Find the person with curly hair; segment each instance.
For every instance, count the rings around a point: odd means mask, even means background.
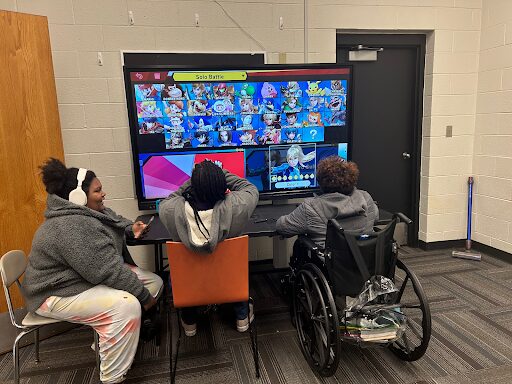
[[[344,161],[340,156],[331,156],[319,161],[317,168],[317,178],[322,194],[305,200],[302,204],[291,213],[278,219],[276,224],[277,232],[285,236],[306,235],[324,249],[328,220],[337,219],[345,229],[362,233],[371,231],[379,215],[377,206],[368,192],[356,188],[359,170],[356,163]]]

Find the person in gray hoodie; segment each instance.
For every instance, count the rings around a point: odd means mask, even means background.
[[[259,194],[257,189],[252,183],[221,168],[209,160],[205,160],[194,167],[190,180],[186,181],[179,189],[159,204],[159,216],[168,230],[173,241],[180,241],[188,248],[195,252],[205,252],[210,253],[214,251],[218,243],[225,239],[239,236],[250,218],[258,202]],[[237,330],[243,332],[248,329],[249,323],[253,318],[252,309],[245,303],[234,303],[234,308],[237,320]],[[196,330],[197,308],[183,308],[182,313],[182,325],[187,336],[195,336]]]
[[[140,236],[146,225],[141,222],[133,222],[118,215],[104,205],[105,194],[99,181],[94,172],[81,168],[68,168],[58,159],[50,159],[41,167],[43,182],[48,193],[44,222],[38,229],[34,237],[23,284],[23,292],[28,310],[43,316],[92,326],[99,335],[100,369],[100,380],[104,383],[122,383],[133,361],[138,346],[141,318],[141,306],[147,310],[155,304],[163,283],[161,277],[137,267],[133,261],[126,246],[126,236]]]
[[[320,161],[317,167],[317,180],[323,194],[307,199],[290,214],[279,218],[276,223],[276,228],[279,233],[286,236],[305,235],[324,249],[328,220],[336,218],[345,229],[362,233],[373,231],[373,226],[379,215],[378,208],[369,193],[356,188],[359,172],[357,164],[353,162],[348,162],[338,156],[331,156]]]

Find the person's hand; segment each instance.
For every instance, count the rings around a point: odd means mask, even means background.
[[[147,311],[151,308],[157,303],[156,299],[152,296],[150,294],[150,298],[143,306],[144,310]]]
[[[142,234],[144,231],[146,227],[146,223],[145,225],[142,221],[137,221],[132,225],[132,229],[135,238],[139,238]]]

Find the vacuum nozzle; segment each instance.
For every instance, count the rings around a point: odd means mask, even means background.
[[[480,253],[469,250],[465,250],[461,251],[457,250],[452,251],[452,257],[460,258],[465,259],[481,261],[481,255]]]

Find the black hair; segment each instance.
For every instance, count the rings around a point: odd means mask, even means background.
[[[225,195],[227,188],[227,184],[225,176],[221,168],[209,160],[205,160],[200,163],[195,165],[191,178],[191,185],[185,189],[183,196],[193,209],[196,222],[200,231],[207,240],[208,238],[203,232],[201,225],[209,237],[209,233],[199,215],[198,210],[205,210],[212,209],[218,201],[225,199]]]
[[[39,167],[41,171],[42,179],[48,194],[55,194],[60,197],[67,200],[69,199],[69,193],[77,187],[78,183],[77,178],[79,168],[68,168],[59,160],[55,158],[49,158],[44,164]],[[88,170],[87,172],[81,188],[87,194],[92,181],[96,176],[93,171]]]
[[[210,138],[207,131],[203,130],[198,130],[194,132],[194,136],[197,140],[198,139],[202,136],[204,136],[206,140],[205,142],[209,144]]]
[[[232,132],[227,130],[222,130],[218,131],[218,138],[219,142],[223,142],[223,140],[221,138],[221,132],[226,132],[227,134],[228,141],[226,142],[231,142],[232,140]]]
[[[225,130],[229,129],[231,130],[236,129],[236,118],[230,117],[220,116],[220,118],[216,121],[215,126],[216,129],[220,131],[221,130]]]

